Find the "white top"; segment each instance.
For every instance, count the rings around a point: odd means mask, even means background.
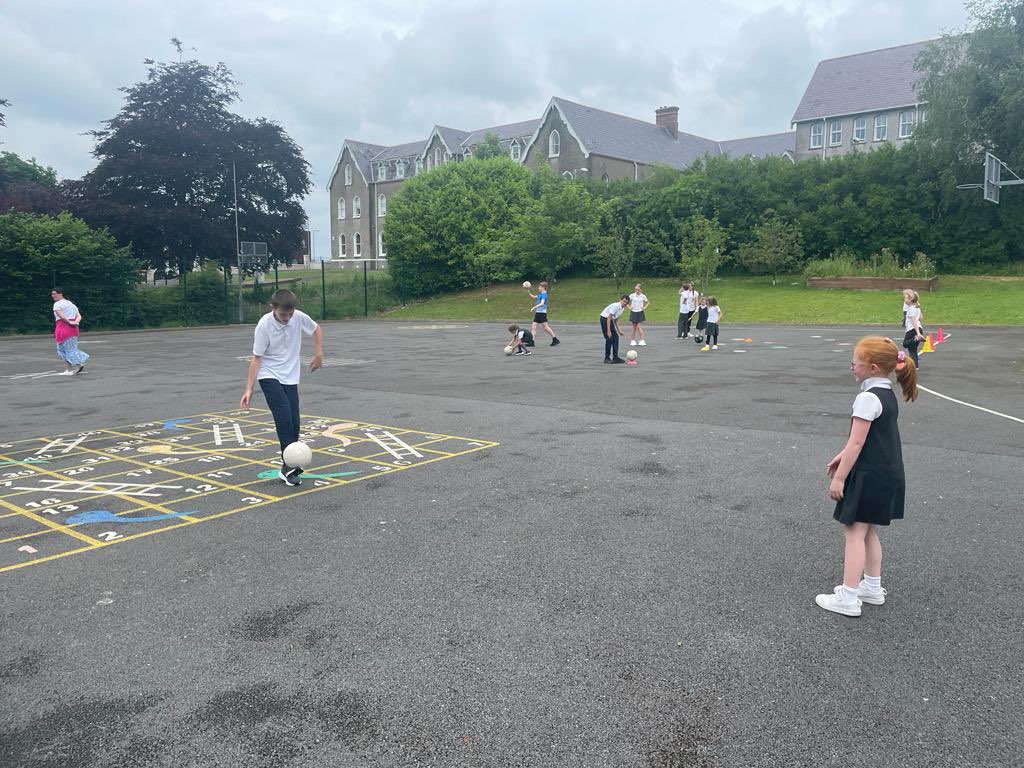
[[[851,416],[869,421],[875,420],[882,412],[882,405],[877,395],[866,390],[876,387],[892,389],[892,382],[886,377],[872,377],[863,381],[861,385],[861,391],[855,399]]]
[[[53,308],[54,319],[58,320],[59,318],[56,311],[60,310],[63,314],[66,320],[72,320],[78,316],[78,309],[72,302],[66,299],[62,299],[54,303]]]
[[[694,311],[696,306],[697,296],[695,291],[689,290],[691,291],[684,291],[679,294],[680,300],[680,312],[683,313]]]
[[[914,329],[913,317],[918,317],[918,324],[920,327],[921,308],[918,306],[911,305],[906,308],[905,325],[905,330],[909,331]]]
[[[601,313],[601,317],[617,319],[623,313],[624,309],[619,300],[608,305]]]
[[[300,360],[301,334],[312,335],[318,327],[317,323],[304,313],[297,309],[287,325],[280,323],[271,312],[264,315],[256,325],[253,349],[253,355],[262,357],[257,379],[272,378],[284,384],[298,384],[300,376]]]
[[[646,295],[642,293],[640,294],[632,293],[630,296],[630,303],[631,311],[636,312],[643,311],[645,303],[648,301]]]
[[[717,306],[708,306],[708,323],[717,323],[720,317],[722,312],[720,307],[716,305]]]

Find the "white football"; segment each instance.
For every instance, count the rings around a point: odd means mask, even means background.
[[[304,469],[311,465],[313,458],[312,450],[307,444],[298,441],[290,444],[283,450],[283,459],[286,465],[290,467],[296,467]]]
[[[531,288],[532,286],[531,282],[529,281],[524,281],[523,283],[523,287],[527,289]]]
[[[506,346],[504,349],[505,354],[508,355],[512,355],[514,350],[512,346]]]
[[[637,359],[638,353],[634,350],[629,350],[626,354],[627,359],[632,361]]]

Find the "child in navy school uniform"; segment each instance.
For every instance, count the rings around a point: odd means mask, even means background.
[[[696,328],[697,332],[694,338],[695,343],[700,343],[704,342],[705,330],[707,328],[709,311],[707,297],[701,296],[699,300]]]
[[[527,348],[535,346],[535,342],[533,334],[530,330],[522,329],[516,324],[508,326],[508,331],[513,335],[507,346],[511,346],[515,350],[513,354],[520,355],[529,355],[533,353]]]
[[[862,604],[882,605],[887,591],[881,587],[881,568],[882,550],[876,529],[904,516],[905,479],[898,425],[898,402],[890,378],[894,372],[906,402],[917,398],[917,371],[912,359],[888,337],[864,337],[854,349],[851,370],[862,390],[854,400],[850,433],[846,445],[826,466],[830,478],[829,495],[837,503],[832,517],[844,525],[845,555],[843,582],[830,593],[817,595],[815,601],[821,608],[847,616],[860,616]]]

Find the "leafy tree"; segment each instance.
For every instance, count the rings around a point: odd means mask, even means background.
[[[761,223],[754,226],[752,240],[740,246],[737,250],[737,261],[755,274],[771,274],[773,287],[776,283],[779,274],[803,261],[803,248],[802,237],[798,227],[788,223],[774,215],[774,211],[768,211]]]
[[[0,271],[5,281],[4,301],[0,305],[0,330],[22,332],[45,330],[53,326],[49,290],[57,284],[81,307],[88,326],[118,325],[137,274],[137,265],[128,247],[119,247],[109,232],[92,229],[83,221],[65,212],[56,217],[23,213],[0,214]]]
[[[10,102],[6,99],[0,97],[0,108],[5,108],[10,106]],[[6,127],[5,118],[5,113],[0,111],[0,127]]]
[[[27,161],[10,152],[0,152],[0,211],[12,211],[56,214],[66,207],[66,202],[62,191],[57,185],[56,173],[52,168],[39,165],[34,158]]]
[[[530,192],[531,171],[505,157],[444,165],[431,172],[408,179],[389,202],[384,233],[388,243],[389,269],[398,295],[411,298],[481,286],[525,270],[525,260],[522,254],[499,247],[531,207]]]
[[[679,268],[684,279],[692,279],[701,293],[706,293],[709,284],[716,274],[718,269],[725,260],[725,246],[728,239],[727,234],[716,217],[710,219],[701,214],[695,214],[683,222],[680,231],[681,246],[683,253]]]
[[[212,67],[193,59],[159,63],[148,60],[147,80],[122,89],[126,100],[120,112],[92,134],[97,142],[93,153],[99,164],[80,181],[69,186],[74,210],[92,223],[108,226],[121,242],[132,242],[136,256],[156,268],[175,263],[184,267],[209,259],[220,260],[235,253],[234,208],[232,196],[232,166],[237,169],[240,239],[267,242],[273,259],[282,260],[301,248],[305,215],[300,201],[310,189],[308,167],[298,146],[278,124],[262,118],[247,121],[228,109],[239,98],[232,72],[222,63]]]
[[[473,157],[477,159],[485,159],[502,156],[506,154],[502,149],[500,145],[500,140],[498,136],[492,132],[488,132],[484,137],[483,141],[473,148]]]
[[[633,272],[633,255],[631,250],[627,248],[621,237],[615,233],[598,236],[597,238],[592,259],[595,273],[599,276],[616,278],[616,290],[621,290],[621,280]]]
[[[12,184],[36,183],[55,188],[57,181],[56,173],[53,168],[40,166],[34,158],[27,161],[20,158],[17,154],[5,151],[0,153],[0,191]]]

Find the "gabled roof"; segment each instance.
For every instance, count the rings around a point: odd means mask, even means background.
[[[914,69],[915,58],[926,48],[936,40],[920,42],[824,60],[819,63],[792,118],[793,123],[811,120],[915,105],[919,100],[915,85],[920,76]]]
[[[538,122],[536,119],[475,130],[462,141],[462,148],[471,148],[482,142],[488,134],[494,134],[500,142],[506,141],[517,138],[530,137],[535,130]]]
[[[375,154],[385,148],[384,146],[346,139],[343,143],[328,183],[328,190],[333,183],[335,177],[340,169],[341,161],[347,146],[363,179],[367,184],[372,178],[370,170],[370,158]]]
[[[422,141],[413,142],[387,147],[371,158],[374,162],[391,160],[399,158],[406,158],[415,157],[421,155],[426,146],[427,142]]]
[[[720,152],[735,157],[751,156],[759,158],[769,156],[789,155],[791,160],[795,152],[795,131],[777,133],[736,139],[719,142]]]
[[[572,134],[580,144],[585,155],[596,154],[648,164],[663,164],[682,169],[690,166],[695,161],[706,154],[719,155],[718,142],[682,132],[674,139],[668,130],[651,123],[608,112],[554,97],[544,115],[552,108],[557,109]],[[540,129],[539,124],[529,144],[534,144]]]

